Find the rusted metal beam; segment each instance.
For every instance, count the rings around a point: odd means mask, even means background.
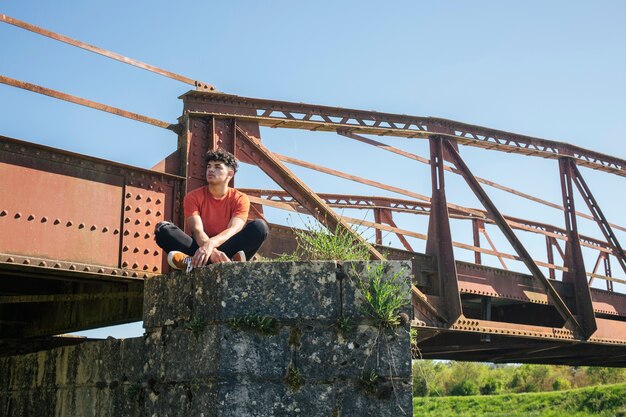
[[[531,257],[527,250],[519,240],[495,205],[484,191],[456,150],[447,140],[443,140],[444,145],[455,165],[462,172],[464,178],[474,193],[490,214],[511,245],[534,277],[538,279],[545,287],[548,295],[552,303],[566,321],[569,322],[584,335],[585,330],[572,313],[549,281],[543,274]]]
[[[323,224],[332,232],[339,230],[346,232],[356,241],[364,245],[374,259],[385,259],[384,256],[358,234],[338,215],[312,190],[292,173],[282,162],[257,139],[250,136],[237,125],[237,138],[236,147],[250,159],[257,161],[257,165],[271,178],[288,192],[319,221]]]
[[[385,222],[391,226],[398,228],[393,218],[391,211],[387,210],[383,210],[381,214],[381,221],[377,221],[377,223]],[[397,238],[398,238],[406,250],[413,252],[413,250],[411,246],[404,236],[400,233],[396,233]]]
[[[112,299],[137,298],[143,297],[143,291],[119,291],[117,292],[111,292],[71,294],[53,294],[31,295],[22,295],[0,296],[0,304],[42,303],[49,303],[68,302]]]
[[[574,163],[572,159],[564,157],[559,159],[560,180],[563,198],[563,205],[565,209],[565,222],[568,238],[566,246],[564,264],[568,271],[563,273],[563,281],[571,283],[574,285],[576,311],[581,319],[581,323],[584,329],[585,335],[588,339],[597,329],[592,303],[591,296],[586,276],[586,271],[579,238],[575,212],[575,206],[572,181]]]
[[[77,104],[137,121],[173,131],[178,133],[180,129],[179,124],[173,124],[146,116],[131,112],[111,106],[100,103],[64,93],[1,75],[0,76],[0,83],[23,89],[37,93]]]
[[[428,235],[412,231],[374,222],[370,222],[363,219],[358,219],[342,216],[342,219],[349,223],[372,228],[378,230],[386,231],[405,236],[416,238],[422,240],[428,240]],[[309,215],[308,211],[296,204],[283,202],[256,197],[254,192],[246,189],[246,193],[249,194],[250,201],[255,204],[267,205],[271,207],[289,211],[298,212]],[[520,256],[505,253],[470,245],[464,243],[453,241],[452,245],[458,248],[500,258],[521,261],[523,260]],[[619,283],[626,284],[626,280],[604,275],[592,273],[586,273],[587,276]],[[567,268],[548,262],[549,263],[533,260],[537,265],[552,270],[567,271]]]
[[[427,196],[404,189],[352,175],[336,170],[328,168],[315,164],[310,163],[291,157],[279,154],[275,154],[281,161],[304,167],[310,169],[332,175],[342,178],[361,183],[374,187],[382,189],[418,199],[424,201],[429,202],[431,199]],[[449,207],[461,212],[479,217],[483,217],[485,215],[480,211],[479,211],[449,203]]]
[[[428,230],[428,239],[426,245],[426,254],[435,256],[437,260],[437,282],[433,287],[441,297],[445,300],[446,314],[449,323],[453,323],[461,317],[463,313],[459,293],[457,272],[453,249],[447,206],[443,165],[444,165],[444,153],[441,138],[430,138],[432,195],[431,208]]]
[[[593,195],[590,189],[584,180],[580,172],[574,163],[571,164],[572,168],[573,180],[599,227],[613,251],[613,253],[621,267],[626,273],[626,254],[603,213],[599,205]]]
[[[376,147],[405,157],[425,164],[430,164],[428,159],[412,153],[391,146],[378,141],[361,136],[348,131],[338,130],[338,134]],[[481,183],[528,200],[562,211],[565,209],[562,206],[517,190],[480,177],[476,176],[477,181]],[[447,171],[460,175],[462,174],[456,169],[447,165],[443,167]],[[595,220],[593,216],[580,212],[576,212],[576,215],[591,220]],[[615,224],[610,223],[611,227],[626,232],[626,228]]]
[[[191,113],[203,116],[210,114],[220,117],[256,121],[262,126],[291,128],[321,131],[346,131],[358,133],[415,138],[427,138],[434,133],[446,130],[455,133],[447,136],[461,144],[512,153],[555,159],[564,154],[572,154],[579,165],[615,174],[621,176],[626,176],[626,160],[603,154],[565,143],[537,138],[439,118],[413,116],[280,101],[251,98],[219,93],[208,93],[191,91],[182,96],[188,103],[195,102]],[[243,108],[255,110],[255,115],[244,114],[239,110]]]
[[[187,77],[157,67],[104,49],[85,43],[40,27],[11,17],[4,14],[0,14],[0,21],[10,24],[15,26],[53,39],[118,61],[130,65],[194,86],[198,89],[212,91],[216,88],[209,84],[191,79]]]
[[[430,211],[430,203],[386,197],[321,193],[317,193],[320,198],[324,199],[329,206],[336,208],[349,208],[366,209],[387,208],[392,211],[423,215],[428,215]],[[504,216],[507,222],[513,229],[526,231],[566,241],[567,235],[565,230],[552,225],[508,216]],[[286,202],[293,202],[293,197],[283,191],[240,188],[244,193],[256,196],[264,196],[268,200]],[[469,209],[482,214],[476,218],[470,213],[466,215],[464,211],[456,209],[449,204],[448,208],[450,217],[455,219],[470,220],[479,220],[485,223],[495,223],[489,217],[486,211],[473,208]],[[613,253],[607,243],[581,234],[581,245],[605,253]],[[556,245],[558,250],[562,254],[560,246]]]

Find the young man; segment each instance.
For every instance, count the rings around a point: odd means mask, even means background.
[[[207,152],[205,157],[207,185],[194,190],[186,195],[183,202],[185,221],[191,237],[171,222],[160,222],[155,229],[155,239],[157,244],[168,253],[168,262],[173,268],[189,271],[194,268],[214,263],[241,261],[252,258],[267,237],[268,225],[262,220],[255,220],[246,224],[250,203],[246,195],[228,186],[229,181],[233,178],[238,167],[237,161],[232,154],[221,149]]]

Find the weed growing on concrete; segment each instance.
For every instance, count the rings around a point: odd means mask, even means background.
[[[191,321],[190,320],[186,326],[186,328],[189,330],[193,333],[195,337],[198,337],[204,328],[206,323],[203,319],[198,316],[195,316]]]
[[[329,230],[318,223],[314,223],[309,220],[304,220],[304,229],[293,228],[296,235],[297,248],[293,254],[282,254],[273,260],[280,261],[319,260],[342,260],[346,261],[359,260],[364,260],[370,258],[369,250],[361,241],[357,241],[352,234],[342,228],[336,226],[334,230]]]
[[[296,391],[302,386],[304,385],[304,380],[299,369],[292,364],[290,364],[286,375],[284,380],[286,384],[291,390]]]
[[[421,358],[421,352],[418,345],[418,338],[417,340],[418,333],[417,329],[411,326],[410,331],[410,342],[412,357],[415,358]]]
[[[345,334],[349,333],[352,328],[352,324],[351,324],[349,319],[345,317],[340,317],[335,324],[336,327],[339,332],[345,335]]]
[[[271,317],[265,317],[253,315],[246,315],[246,316],[234,318],[229,320],[228,325],[234,329],[248,329],[257,331],[264,335],[276,334],[278,331],[278,323],[276,319]]]
[[[371,370],[370,373],[363,373],[358,382],[358,386],[367,394],[379,399],[386,399],[390,398],[393,391],[393,387],[390,381],[385,378],[378,375],[375,370]]]
[[[359,273],[353,268],[353,274],[355,277],[355,283],[361,294],[360,295],[363,302],[361,307],[364,313],[374,318],[381,327],[394,328],[402,322],[399,311],[403,307],[410,303],[410,295],[403,280],[401,278],[403,271],[399,271],[390,276],[385,276],[389,265],[385,262],[370,263],[366,263],[363,271]]]

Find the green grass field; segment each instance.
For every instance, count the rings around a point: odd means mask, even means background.
[[[562,416],[573,417],[593,416],[610,417],[626,417],[626,383],[619,384],[552,392],[485,396],[454,397],[414,397],[414,417],[420,417],[558,417]]]

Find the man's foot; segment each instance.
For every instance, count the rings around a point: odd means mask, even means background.
[[[192,257],[182,252],[178,251],[172,251],[168,253],[167,261],[169,265],[174,269],[189,272],[193,269],[191,262],[192,261]]]
[[[246,260],[246,256],[244,251],[239,251],[232,256],[231,261],[236,262],[245,262]]]

